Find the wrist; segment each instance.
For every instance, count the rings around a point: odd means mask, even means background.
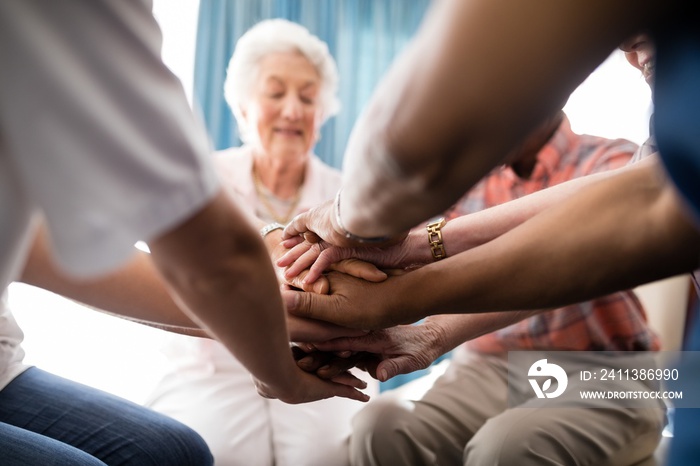
[[[256,380],[256,387],[259,394],[265,398],[272,399],[277,399],[287,403],[296,403],[296,390],[291,385],[289,381],[295,379],[293,377],[286,380],[282,383],[269,383]]]
[[[434,222],[430,222],[424,227],[416,227],[409,232],[407,239],[408,258],[411,264],[424,265],[431,263],[446,257],[447,255],[444,244],[443,226],[447,225],[443,217]]]
[[[421,325],[425,325],[430,336],[432,348],[437,352],[434,357],[436,359],[444,354],[449,352],[463,342],[455,337],[452,326],[443,319],[444,316],[429,316],[425,318]]]
[[[276,249],[282,240],[283,231],[285,226],[275,222],[264,225],[259,231],[259,232],[268,251],[271,255]]]
[[[355,243],[364,244],[378,244],[386,242],[392,238],[389,236],[377,236],[373,237],[357,235],[351,232],[345,227],[345,223],[343,221],[341,207],[341,199],[342,187],[336,195],[333,207],[336,230],[346,239]]]
[[[273,222],[267,224],[260,229],[259,232],[262,238],[264,239],[273,232],[280,230],[280,231],[284,230],[285,226],[277,222]]]
[[[446,225],[446,221],[444,217],[439,218],[426,224],[426,229],[428,237],[428,242],[432,257],[435,261],[444,259],[446,257],[446,253],[443,241],[442,228]]]
[[[426,247],[426,236],[425,227],[420,227],[412,229],[409,233],[406,240],[407,248],[407,266],[416,265],[423,266],[434,261],[429,247]]]

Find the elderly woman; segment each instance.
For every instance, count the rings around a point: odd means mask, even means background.
[[[276,223],[285,224],[295,215],[333,197],[339,188],[340,174],[313,154],[312,149],[319,136],[319,128],[339,107],[336,96],[338,77],[337,68],[324,43],[301,26],[284,20],[267,20],[256,25],[240,38],[230,62],[225,87],[226,98],[235,116],[244,146],[222,151],[216,155],[219,173],[232,194],[249,206],[256,216],[271,226],[263,228],[263,233],[273,231]],[[218,342],[178,336],[166,349],[174,368],[160,383],[148,404],[155,409],[172,416],[197,430],[211,447],[217,465],[339,465],[347,463],[346,443],[350,432],[350,419],[361,407],[361,403],[338,398],[301,405],[291,405],[259,396],[249,373]],[[366,379],[376,392],[376,381]]]

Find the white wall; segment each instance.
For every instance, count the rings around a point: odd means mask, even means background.
[[[94,312],[50,293],[19,284],[13,284],[10,289],[10,303],[20,324],[25,332],[26,361],[58,374],[105,390],[138,402],[143,400],[163,372],[166,362],[158,350],[164,337],[164,332]],[[615,53],[572,96],[565,108],[576,131],[611,137],[624,137],[639,143],[647,137],[647,125],[650,106],[650,93],[639,73],[626,63],[621,53]],[[197,0],[154,0],[154,12],[162,27],[164,36],[163,59],[181,79],[186,92],[191,96],[195,33],[198,4]]]
[[[651,92],[641,73],[628,63],[622,52],[617,50],[603,63],[588,78],[571,96],[564,109],[571,120],[573,131],[613,138],[625,138],[640,144],[648,137],[648,122],[652,111]]]
[[[161,27],[163,34],[162,58],[166,64],[180,79],[190,102],[192,97],[196,32],[199,0],[154,0],[153,11],[155,16]]]

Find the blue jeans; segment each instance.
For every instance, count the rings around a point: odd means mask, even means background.
[[[106,393],[48,373],[37,368],[31,368],[20,375],[0,392],[0,463],[4,466],[49,464],[59,466],[106,465],[195,465],[213,465],[213,459],[205,442],[196,432],[174,420],[131,402]]]

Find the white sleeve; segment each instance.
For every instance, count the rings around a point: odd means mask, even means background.
[[[45,216],[59,263],[68,271],[79,276],[105,272],[117,266],[128,257],[136,240],[150,240],[190,217],[210,200],[218,189],[217,179],[211,166],[209,142],[205,132],[190,110],[180,83],[160,60],[161,33],[150,11],[150,2],[142,0],[105,0],[48,2],[37,0],[2,0],[0,8],[0,135],[29,195]]]

